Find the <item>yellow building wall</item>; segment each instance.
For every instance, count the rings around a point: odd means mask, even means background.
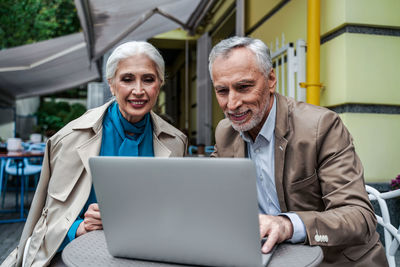
[[[400,144],[399,140],[400,126],[400,114],[377,114],[355,113],[346,113],[339,115],[348,128],[354,139],[354,144],[357,152],[363,164],[366,182],[389,182],[390,179],[394,179],[400,172],[400,167],[399,163],[400,155]]]
[[[274,52],[275,48],[275,44],[277,37],[279,40],[280,45],[283,33],[286,42],[294,42],[298,39],[302,39],[306,40],[307,31],[307,27],[306,23],[307,19],[307,0],[297,0],[288,2],[287,4],[264,23],[249,35],[251,37],[261,39],[269,46],[273,44],[271,48]],[[264,10],[266,15],[272,7],[268,5],[268,2],[278,2],[276,1],[266,1],[263,5],[261,0],[260,7],[254,6],[250,10],[246,10],[246,17],[250,17],[253,15],[249,12],[255,9]],[[246,24],[246,31],[251,28]]]
[[[246,14],[245,19],[245,26],[247,30],[254,26],[257,23],[267,14],[283,0],[248,0],[246,1],[245,2],[245,10]]]
[[[321,47],[321,80],[324,86],[321,92],[321,106],[333,106],[348,103],[384,104],[400,105],[400,38],[392,36],[373,35],[349,33],[344,33],[325,43]]]
[[[400,26],[400,18],[399,14],[400,10],[400,1],[396,0],[321,0],[321,35],[330,32],[344,24],[358,24],[380,26],[391,26],[393,27]]]
[[[320,79],[324,86],[321,91],[320,100],[320,104],[323,106],[330,106],[345,103],[347,97],[346,92],[347,74],[348,76],[347,66],[346,41],[345,34],[343,34],[323,44],[320,49]]]
[[[357,34],[345,34],[347,51],[347,70],[349,74],[346,80],[348,93],[347,102],[369,103],[376,104],[387,104],[400,105],[400,37],[375,35]]]

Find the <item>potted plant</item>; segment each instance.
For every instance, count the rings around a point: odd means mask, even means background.
[[[391,190],[393,190],[400,189],[400,173],[396,178],[391,180],[391,185],[390,183]]]
[[[34,131],[38,131],[47,137],[50,137],[63,127],[69,122],[75,119],[83,114],[86,110],[85,106],[81,104],[77,103],[70,105],[69,103],[60,101],[61,102],[57,102],[53,99],[50,101],[43,101],[40,105],[39,109],[36,113],[37,119],[37,126]]]

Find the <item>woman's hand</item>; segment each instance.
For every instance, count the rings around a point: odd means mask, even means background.
[[[99,230],[103,229],[102,224],[99,207],[97,203],[92,203],[94,204],[90,204],[87,210],[84,215],[84,220],[80,224],[78,228],[76,233],[76,237],[77,237],[91,231],[95,230]]]

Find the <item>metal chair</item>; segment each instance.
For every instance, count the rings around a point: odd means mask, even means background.
[[[5,197],[7,186],[8,179],[7,175],[10,175],[18,177],[22,177],[21,182],[25,181],[25,188],[28,189],[29,181],[29,176],[35,176],[34,187],[35,189],[37,184],[38,180],[42,167],[41,162],[38,162],[38,164],[32,163],[27,157],[22,160],[7,159],[5,165],[3,172],[2,177],[5,177],[4,181],[4,185],[1,192],[2,194],[2,208],[4,208]],[[43,152],[46,146],[41,144],[31,144],[27,150],[30,151],[39,151]],[[18,190],[16,190],[16,205],[18,206],[17,200]],[[25,198],[24,194],[26,190],[20,193],[23,194],[22,199],[26,199]]]
[[[376,215],[377,220],[379,225],[383,226],[384,232],[385,246],[385,250],[388,262],[390,267],[396,267],[395,258],[395,252],[399,249],[400,239],[400,225],[398,229],[397,229],[391,224],[390,220],[389,211],[385,200],[400,197],[400,189],[395,190],[387,192],[381,193],[373,187],[366,185],[366,190],[371,201],[377,201],[381,210],[382,216]]]
[[[188,154],[191,156],[196,155],[198,151],[198,146],[190,145],[188,149]],[[205,146],[204,149],[205,155],[209,156],[213,151],[214,153],[214,146]]]

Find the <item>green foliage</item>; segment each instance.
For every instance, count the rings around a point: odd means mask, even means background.
[[[0,48],[2,49],[27,44],[49,39],[73,33],[78,32],[80,28],[80,24],[75,6],[73,0],[0,0]]]
[[[38,122],[38,131],[47,136],[51,136],[63,127],[69,122],[77,118],[83,114],[86,110],[85,106],[81,104],[77,103],[70,105],[66,102],[55,102],[54,99],[52,101],[42,102],[36,114]]]

